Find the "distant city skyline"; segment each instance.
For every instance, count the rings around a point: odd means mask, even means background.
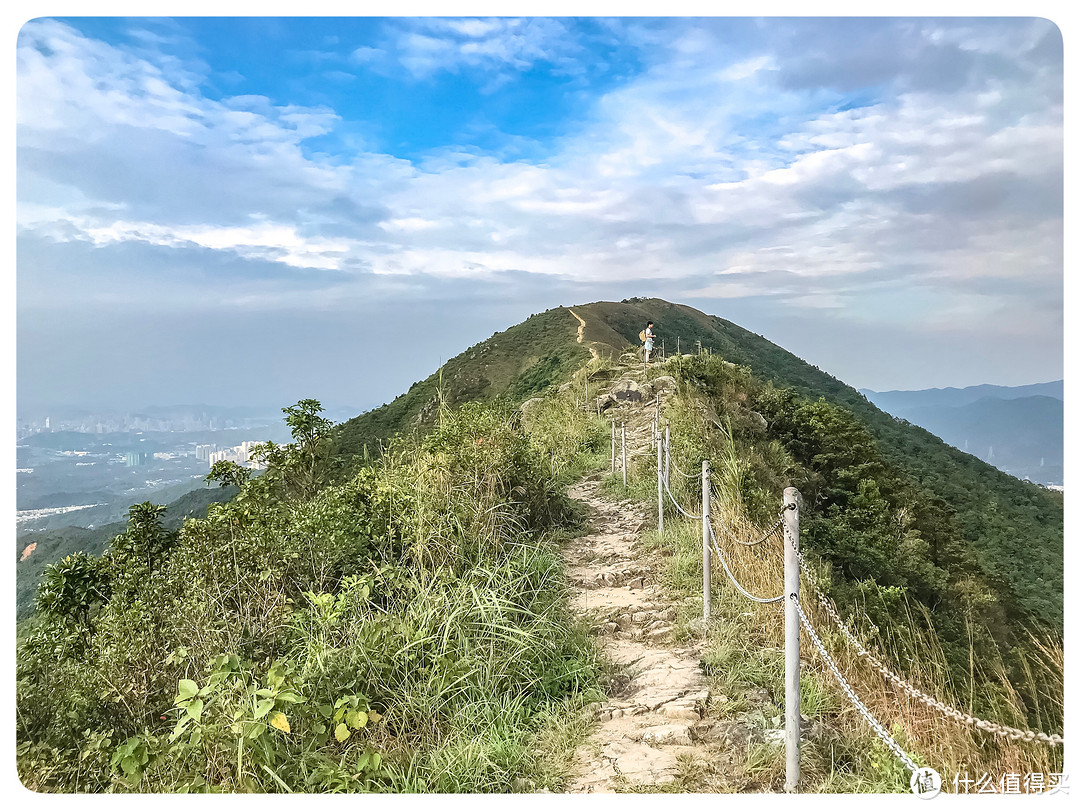
[[[31,19],[17,40],[17,348],[19,401],[123,408],[182,401],[285,406],[305,397],[364,410],[386,403],[470,345],[549,307],[639,296],[659,296],[735,321],[856,387],[877,390],[1030,384],[1063,378],[1063,63],[1061,34],[1051,20],[1031,18],[105,18]]]

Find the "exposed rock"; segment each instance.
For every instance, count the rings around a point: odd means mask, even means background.
[[[712,742],[718,742],[726,746],[742,748],[751,740],[752,733],[751,728],[741,723],[734,721],[718,721],[711,719],[704,719],[690,726],[691,739]]]
[[[624,379],[615,383],[608,392],[608,395],[615,399],[619,403],[629,402],[634,403],[642,401],[644,396],[640,386],[634,380]]]
[[[514,777],[511,783],[511,791],[517,793],[530,793],[535,791],[536,785],[534,781],[530,779],[522,777]]]
[[[700,720],[701,714],[694,702],[684,699],[680,699],[664,705],[656,710],[658,714],[674,719]]]
[[[641,741],[647,744],[656,746],[663,745],[692,745],[688,725],[668,724],[648,728],[642,733]]]
[[[745,412],[753,428],[760,431],[764,431],[768,428],[768,423],[764,416],[757,412],[752,410],[746,410]]]
[[[677,383],[675,379],[667,374],[656,378],[650,381],[653,392],[666,392],[677,390]]]

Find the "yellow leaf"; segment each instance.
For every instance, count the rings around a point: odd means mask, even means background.
[[[372,709],[373,710],[369,710],[368,715],[369,722],[373,724],[377,723],[383,717],[378,712]]]
[[[341,723],[336,726],[334,733],[335,738],[340,742],[343,742],[349,738],[352,734],[344,723]]]
[[[291,731],[289,722],[285,714],[281,712],[274,712],[271,716],[269,721],[271,726],[287,734]]]

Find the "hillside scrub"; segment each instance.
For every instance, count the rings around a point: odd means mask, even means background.
[[[682,352],[711,353],[750,372],[761,386],[770,385],[801,402],[816,403],[821,400],[842,410],[841,423],[859,424],[874,442],[876,458],[913,487],[921,508],[915,530],[928,538],[938,538],[930,553],[952,558],[959,569],[974,561],[982,579],[992,579],[996,600],[994,608],[1006,621],[994,622],[996,634],[1007,633],[1006,625],[1045,627],[1057,638],[1063,630],[1064,578],[1063,542],[1064,524],[1062,495],[1014,477],[949,445],[925,430],[879,410],[855,389],[762,337],[720,317],[658,299],[630,299],[620,303],[600,302],[574,308],[589,323],[586,333],[612,332],[615,340],[633,342],[645,319],[653,319],[671,354],[673,341],[681,342]],[[814,417],[805,406],[798,417],[811,422],[831,419],[823,408]],[[841,439],[842,430],[835,431],[822,424],[830,438]],[[789,405],[778,403],[776,413],[786,411]],[[854,436],[863,447],[866,435]],[[761,406],[755,411],[768,418]]]
[[[569,378],[590,357],[587,348],[577,343],[577,321],[566,307],[558,307],[536,315],[465,350],[448,361],[438,370],[390,402],[345,422],[335,428],[336,451],[353,465],[366,455],[374,458],[395,435],[424,434],[432,428],[442,407],[457,408],[471,401],[492,401],[503,397],[515,405]]]
[[[567,396],[546,399],[530,436],[507,406],[471,404],[455,411],[444,407],[427,438],[392,442],[381,459],[336,484],[319,467],[320,424],[292,444],[269,449],[269,472],[244,482],[237,497],[173,532],[163,529],[159,505],[133,507],[127,530],[115,538],[103,556],[49,570],[34,621],[21,635],[17,656],[17,752],[20,777],[30,789],[52,792],[172,792],[509,791],[518,777],[558,789],[559,770],[549,762],[581,732],[580,707],[595,698],[598,668],[592,641],[567,612],[564,579],[556,544],[561,530],[577,520],[562,487],[598,440],[596,420],[567,418]]]
[[[680,382],[678,394],[667,401],[663,416],[672,422],[672,459],[682,470],[697,470],[703,458],[710,459],[715,491],[714,524],[722,527],[717,539],[744,585],[754,593],[772,595],[783,580],[782,555],[774,542],[748,547],[730,541],[729,533],[747,541],[775,520],[784,486],[796,486],[804,496],[799,539],[815,576],[844,615],[855,617],[854,631],[896,670],[929,693],[978,716],[1019,727],[1061,733],[1063,713],[1062,647],[1051,628],[1007,622],[998,604],[1009,592],[978,566],[946,513],[926,492],[883,459],[869,433],[844,409],[757,381],[746,369],[705,354],[670,362],[665,368]],[[804,607],[864,699],[898,738],[952,774],[964,769],[993,772],[1060,771],[1060,748],[1004,741],[957,724],[887,686],[873,669],[843,642],[804,585]],[[714,574],[714,642],[705,659],[707,668],[736,692],[765,685],[777,707],[782,706],[782,667],[753,665],[763,651],[782,649],[783,631],[775,606],[749,604],[730,588],[719,566]],[[902,789],[872,778],[892,768],[891,757],[847,708],[829,673],[817,660],[804,676],[804,694],[832,693],[808,713],[844,730],[844,739],[808,746],[808,784],[827,791]],[[664,538],[651,541],[668,549],[668,585],[680,594],[701,592],[700,526],[668,516]],[[782,751],[764,752],[761,786],[777,786],[782,778]],[[684,504],[700,503],[700,493],[672,474],[672,493]],[[738,650],[729,649],[734,638],[746,640]]]

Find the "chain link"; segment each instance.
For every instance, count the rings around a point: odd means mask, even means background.
[[[701,478],[701,473],[689,474],[682,471],[671,457],[669,452],[667,459],[670,463],[670,466],[680,475],[687,479],[698,480]]]
[[[764,598],[755,596],[747,591],[738,581],[728,566],[725,556],[717,544],[710,524],[709,529],[710,542],[711,546],[718,556],[729,579],[739,592],[745,597],[757,603],[766,604],[776,603],[781,601],[785,598],[783,594],[772,598]]]
[[[824,593],[815,575],[799,549],[795,550],[801,564],[801,568],[816,598],[829,618],[835,623],[845,638],[868,663],[879,674],[925,705],[938,711],[954,720],[982,731],[1015,741],[1040,742],[1050,745],[1064,744],[1063,737],[1030,730],[1023,730],[975,717],[949,705],[917,688],[891,669],[860,642],[837,611],[832,601]]]
[[[668,484],[668,480],[667,476],[662,476],[664,489],[673,505],[686,517],[695,520],[701,519],[702,515],[693,515],[681,507],[670,491]]]
[[[726,534],[737,543],[746,546],[753,546],[761,543],[775,535],[783,529],[784,524],[783,511],[778,518],[761,536],[754,540],[749,542],[740,540],[725,526],[721,522],[721,526]],[[718,502],[720,498],[713,485],[711,488],[712,497]]]
[[[848,682],[842,676],[836,664],[826,651],[824,646],[805,614],[797,597],[792,593],[791,598],[798,612],[803,626],[844,692],[863,717],[883,742],[912,774],[917,771],[918,767],[886,730],[857,696]]]
[[[732,540],[736,543],[745,546],[755,546],[767,540],[775,535],[781,530],[783,525],[781,521],[769,528],[765,533],[755,540],[749,542],[741,540],[721,521],[720,526],[724,533]]]

